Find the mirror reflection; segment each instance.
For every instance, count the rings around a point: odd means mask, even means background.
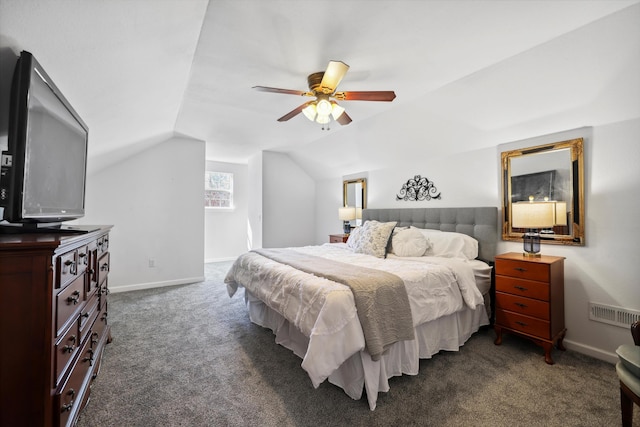
[[[503,200],[503,240],[521,240],[525,229],[521,218],[527,205],[535,204],[539,207],[543,207],[548,214],[544,226],[540,226],[540,238],[542,243],[554,243],[572,245],[584,245],[583,157],[583,139],[579,138],[572,140],[506,152],[502,152]]]
[[[359,226],[362,222],[362,209],[366,208],[366,178],[358,178],[360,179],[346,180],[343,181],[343,206],[348,207],[356,207],[356,219],[351,220],[351,226]]]

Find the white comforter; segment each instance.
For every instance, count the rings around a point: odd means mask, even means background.
[[[238,258],[225,279],[229,295],[233,296],[240,286],[245,287],[251,295],[261,300],[295,326],[310,340],[301,365],[308,373],[315,388],[352,355],[364,349],[365,344],[363,332],[357,317],[353,295],[347,286],[299,271],[289,266],[278,263],[250,251]],[[343,244],[326,244],[321,246],[310,246],[290,249],[343,262],[386,271],[397,275],[404,281],[410,302],[414,327],[460,310],[466,305],[472,309],[484,304],[482,295],[476,286],[472,269],[464,260],[423,257],[419,259],[381,259],[366,255],[354,253]]]

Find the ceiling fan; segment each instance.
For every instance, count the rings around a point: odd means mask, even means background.
[[[261,86],[252,87],[260,91],[296,95],[317,98],[301,105],[277,120],[281,122],[287,121],[302,112],[308,119],[324,125],[330,123],[330,117],[342,125],[348,125],[352,120],[342,107],[335,100],[346,101],[376,101],[391,102],[396,96],[394,91],[345,91],[337,92],[336,89],[350,67],[341,61],[330,61],[326,70],[310,74],[307,79],[309,91],[292,90]]]

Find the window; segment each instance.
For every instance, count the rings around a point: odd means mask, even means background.
[[[205,171],[205,184],[204,205],[208,208],[233,208],[233,173],[215,172]]]

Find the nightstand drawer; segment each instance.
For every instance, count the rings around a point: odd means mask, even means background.
[[[497,292],[496,293],[496,309],[502,309],[538,318],[544,320],[549,320],[549,303],[533,299]]]
[[[496,259],[495,265],[496,269],[496,275],[501,275],[545,282],[549,282],[549,266],[545,264],[528,261],[508,260]]]
[[[329,242],[332,243],[346,243],[348,239],[349,235],[347,234],[335,234],[328,236],[330,237]]]
[[[495,280],[496,282],[496,291],[499,291],[529,298],[533,298],[544,301],[550,301],[550,287],[548,283],[537,282],[529,280],[524,280],[503,276],[496,276]]]
[[[496,312],[496,322],[500,324],[501,326],[525,333],[532,336],[547,339],[551,339],[550,328],[550,322],[538,319],[528,316],[497,309]]]

